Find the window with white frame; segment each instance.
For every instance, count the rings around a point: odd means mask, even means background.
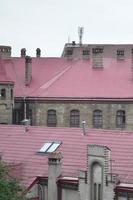
[[[54,141],[51,141],[53,142],[46,142],[41,148],[38,152],[41,153],[51,153],[55,151],[56,149],[57,151],[57,149],[61,144],[61,142],[56,141],[58,142]]]

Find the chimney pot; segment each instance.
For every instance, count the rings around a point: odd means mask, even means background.
[[[40,57],[41,56],[41,52],[40,48],[37,48],[36,51],[36,57]]]
[[[26,50],[27,49],[23,48],[21,50],[21,57],[25,57],[26,55]]]

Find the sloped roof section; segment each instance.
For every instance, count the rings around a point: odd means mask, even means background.
[[[6,74],[5,63],[0,57],[0,83],[5,83],[10,82],[11,83],[12,82],[13,84],[13,81],[10,77],[10,75],[9,77],[7,72]]]
[[[2,159],[10,164],[16,166],[16,176],[19,177],[23,185],[29,187],[37,177],[48,177],[48,154],[39,154],[38,151],[44,143],[52,141],[61,141],[61,145],[58,147],[57,151],[63,153],[62,166],[62,177],[78,177],[78,170],[87,170],[87,144],[93,144],[106,146],[111,149],[112,168],[112,172],[118,175],[121,183],[133,183],[133,144],[133,132],[129,132],[112,130],[92,129],[86,129],[86,135],[83,135],[82,129],[78,128],[61,128],[39,127],[29,127],[27,132],[25,132],[25,128],[23,126],[5,125],[0,125],[0,151],[2,155]],[[15,176],[15,170],[14,173]]]
[[[131,58],[125,58],[125,60],[119,61],[115,58],[107,57],[103,58],[103,67],[99,69],[92,67],[92,57],[88,60],[78,59],[69,60],[63,57],[61,58],[32,58],[32,80],[30,86],[25,86],[25,58],[12,58],[8,60],[3,61],[4,65],[5,71],[9,78],[14,81],[15,85],[14,91],[15,97],[21,97],[25,96],[31,98],[75,98],[73,99],[82,98],[90,99],[99,98],[115,98],[133,98],[133,71],[131,67]]]

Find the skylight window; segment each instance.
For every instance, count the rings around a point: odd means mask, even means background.
[[[48,142],[44,144],[39,151],[39,153],[49,153],[53,152],[60,146],[61,142]]]

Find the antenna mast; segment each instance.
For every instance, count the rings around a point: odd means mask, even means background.
[[[83,27],[78,27],[78,31],[79,39],[79,44],[82,45],[82,41],[84,29]]]

